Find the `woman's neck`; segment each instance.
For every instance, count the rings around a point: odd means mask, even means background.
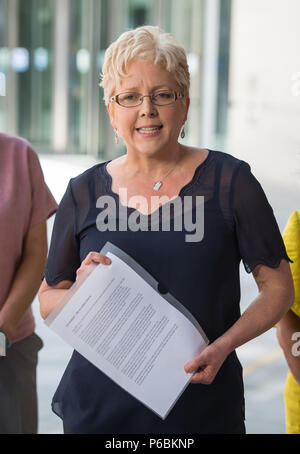
[[[185,148],[188,148],[178,143],[178,147],[170,152],[166,153],[159,153],[149,156],[138,154],[128,152],[127,154],[123,156],[122,166],[128,177],[132,177],[141,176],[148,177],[152,179],[159,178],[171,168],[179,165],[183,158],[185,152]]]

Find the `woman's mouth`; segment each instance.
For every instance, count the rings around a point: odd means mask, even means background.
[[[162,125],[154,126],[156,125],[153,125],[149,126],[145,126],[138,128],[136,128],[136,131],[141,135],[149,137],[152,137],[160,134],[160,132],[163,127]]]

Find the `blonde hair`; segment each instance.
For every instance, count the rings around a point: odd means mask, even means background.
[[[185,49],[177,43],[172,34],[162,32],[158,26],[143,26],[129,31],[125,32],[113,43],[106,50],[102,69],[100,86],[104,88],[104,95],[105,105],[109,104],[109,100],[121,79],[126,76],[126,72],[129,64],[132,60],[137,59],[147,60],[161,66],[172,74],[174,78],[183,91],[185,96],[189,96],[190,80],[190,76]]]

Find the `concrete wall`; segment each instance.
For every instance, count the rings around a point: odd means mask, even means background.
[[[300,209],[300,29],[299,25],[300,9],[300,0],[233,0],[230,76],[230,96],[228,140],[228,152],[250,163],[253,172],[261,182],[271,200],[271,202],[284,218],[292,209]]]

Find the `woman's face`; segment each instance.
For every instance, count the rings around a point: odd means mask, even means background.
[[[113,127],[123,139],[127,147],[127,152],[132,153],[137,153],[150,156],[155,154],[174,150],[178,143],[178,138],[181,129],[186,120],[189,106],[189,98],[178,99],[172,104],[164,106],[159,106],[152,104],[151,99],[148,97],[143,99],[143,103],[138,106],[129,108],[123,107],[114,102],[110,103],[108,107],[111,123]],[[140,60],[136,60],[131,62],[128,68],[128,75],[121,82],[114,94],[115,95],[125,92],[135,92],[144,95],[149,95],[158,89],[171,89],[177,92],[181,91],[177,83],[171,74],[163,68],[148,61]],[[150,128],[161,127],[152,131],[146,130],[140,128]]]

